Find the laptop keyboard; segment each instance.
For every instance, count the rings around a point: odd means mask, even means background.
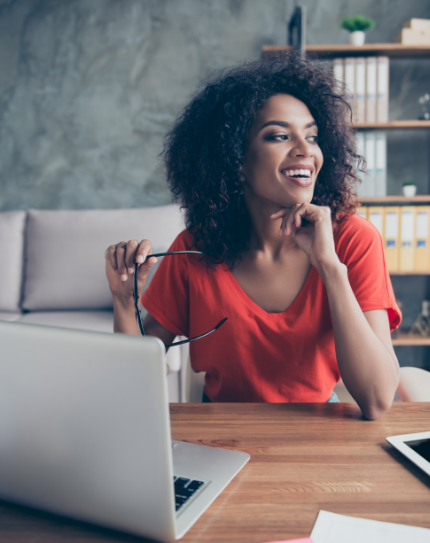
[[[178,511],[204,484],[204,482],[190,479],[182,477],[174,477],[175,501],[176,511]]]

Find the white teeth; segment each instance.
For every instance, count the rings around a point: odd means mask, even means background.
[[[305,177],[310,177],[311,173],[311,171],[310,170],[302,169],[298,169],[294,170],[285,170],[286,175],[291,176],[297,176],[299,175]]]

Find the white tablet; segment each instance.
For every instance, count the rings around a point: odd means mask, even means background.
[[[387,437],[385,440],[403,454],[417,466],[430,476],[430,431],[425,432]]]

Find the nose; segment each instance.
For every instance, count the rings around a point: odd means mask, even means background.
[[[298,135],[295,139],[294,145],[291,150],[290,153],[295,157],[311,157],[312,155],[312,149],[311,147],[305,138]]]

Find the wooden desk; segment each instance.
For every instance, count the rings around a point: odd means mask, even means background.
[[[388,413],[377,421],[364,421],[356,404],[177,404],[171,406],[172,435],[174,439],[242,450],[251,454],[251,460],[184,538],[183,542],[261,543],[275,540],[309,536],[320,509],[349,515],[430,528],[430,478],[384,442],[386,436],[430,430],[430,403],[396,403]],[[140,539],[2,503],[0,507],[0,542],[17,543],[85,542],[144,541]]]

